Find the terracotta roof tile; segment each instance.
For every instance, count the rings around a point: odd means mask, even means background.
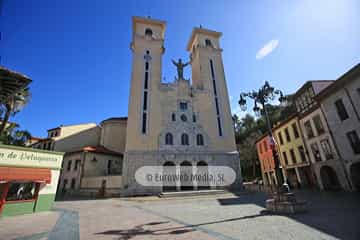
[[[79,150],[71,152],[69,153],[84,152],[89,152],[98,153],[114,155],[119,155],[123,156],[123,154],[119,152],[113,151],[108,149],[103,146],[85,146]]]

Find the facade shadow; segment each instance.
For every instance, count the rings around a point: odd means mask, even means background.
[[[118,236],[122,239],[126,239],[127,240],[132,238],[136,236],[147,235],[154,235],[152,236],[161,235],[171,235],[175,234],[176,235],[195,231],[199,230],[196,228],[203,226],[227,222],[236,221],[253,218],[259,217],[271,214],[266,211],[261,211],[259,214],[246,216],[242,217],[225,219],[216,221],[212,221],[196,224],[184,225],[184,226],[164,228],[152,230],[144,228],[147,226],[151,226],[165,224],[170,222],[163,221],[165,222],[151,222],[146,224],[142,224],[130,229],[118,230],[110,230],[102,232],[96,233],[94,235],[109,235]]]
[[[278,214],[289,218],[325,233],[340,239],[359,240],[360,238],[360,230],[359,226],[360,216],[360,192],[323,192],[311,190],[299,190],[294,192],[297,198],[297,199],[306,200],[308,204],[308,211],[304,213],[286,215]],[[218,199],[219,204],[226,206],[228,205],[245,204],[255,204],[265,209],[265,202],[267,198],[267,194],[263,192],[250,192],[252,193],[238,194],[239,198]]]
[[[243,193],[237,198],[225,198],[217,199],[220,205],[225,205],[223,206],[230,205],[249,204],[255,204],[261,207],[265,208],[265,202],[267,198],[267,195],[264,193]]]
[[[152,229],[146,229],[146,227],[170,223],[168,221],[164,221],[162,222],[152,222],[145,224],[138,225],[133,228],[129,229],[117,230],[110,230],[102,232],[96,233],[94,234],[97,235],[108,235],[120,237],[118,238],[122,240],[127,240],[137,236],[147,236],[152,235],[150,236],[169,235],[176,235],[183,234],[191,232],[196,231],[195,229],[187,227],[166,228],[162,229],[150,230]]]
[[[360,230],[359,226],[360,214],[360,193],[356,192],[327,192],[305,191],[300,191],[296,193],[298,198],[306,200],[308,203],[308,212],[304,214],[298,214],[290,216],[289,217],[299,222],[307,225],[328,234],[341,239],[356,240],[360,239]]]

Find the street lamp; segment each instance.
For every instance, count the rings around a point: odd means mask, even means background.
[[[244,111],[247,109],[246,102],[246,101],[240,93],[240,98],[239,103],[238,101],[241,110]]]
[[[275,165],[275,170],[276,180],[278,187],[280,184],[280,163],[278,154],[276,150],[274,137],[273,136],[271,124],[266,105],[268,102],[275,100],[276,96],[280,96],[278,99],[281,105],[286,105],[287,100],[282,91],[274,88],[266,81],[265,83],[258,91],[244,92],[240,94],[239,105],[241,110],[244,111],[247,109],[247,103],[246,98],[254,99],[254,105],[253,110],[256,116],[260,117],[262,113],[264,113],[267,125],[269,136],[270,143],[272,148]],[[260,107],[257,105],[260,104]]]
[[[266,105],[268,102],[275,100],[276,96],[279,96],[278,100],[282,106],[287,106],[287,99],[284,95],[282,91],[274,88],[266,81],[265,83],[258,91],[244,92],[240,94],[239,105],[241,110],[245,111],[247,107],[246,98],[254,99],[254,105],[253,110],[256,115],[260,117],[262,113],[264,113],[267,125],[269,137],[269,140],[271,147],[275,164],[275,173],[276,181],[277,185],[276,192],[273,191],[273,196],[266,201],[266,208],[272,212],[283,213],[290,213],[301,212],[306,211],[306,201],[297,201],[293,193],[289,192],[289,189],[284,186],[281,188],[280,178],[281,174],[279,156],[276,150],[276,145],[275,140],[273,136],[272,127]],[[257,105],[260,104],[260,107]]]
[[[257,102],[255,100],[253,110],[256,116],[259,117],[261,116],[261,109],[257,106]]]

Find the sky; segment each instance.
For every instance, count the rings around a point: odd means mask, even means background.
[[[109,117],[127,116],[132,54],[130,48],[132,25],[132,16],[145,16],[166,21],[165,46],[166,50],[163,59],[163,78],[168,82],[173,80],[177,70],[171,63],[171,58],[189,60],[189,54],[185,48],[193,27],[202,27],[222,32],[221,44],[226,78],[233,113],[244,114],[240,112],[237,103],[240,93],[257,89],[266,81],[287,93],[294,93],[306,80],[319,80],[336,79],[360,61],[360,0],[289,0],[217,1],[213,0],[201,1],[188,0],[176,1],[165,0],[161,1],[81,0],[38,0],[34,1],[18,0],[3,0],[2,13],[0,20],[1,39],[0,44],[1,65],[29,76],[33,81],[30,86],[32,97],[28,105],[11,120],[20,124],[21,128],[29,130],[35,136],[46,136],[46,130],[57,126],[90,122],[98,123]],[[190,79],[191,71],[188,67],[185,72],[185,77]]]

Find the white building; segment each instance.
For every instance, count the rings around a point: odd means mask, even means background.
[[[58,187],[58,197],[65,197],[70,195],[105,196],[119,196],[122,189],[122,175],[123,155],[125,147],[127,117],[111,118],[102,121],[99,125],[92,123],[61,126],[55,128],[49,129],[47,138],[42,139],[31,146],[35,148],[52,150],[65,152],[60,175]]]
[[[316,98],[320,102],[322,111],[326,117],[327,123],[335,141],[341,160],[345,165],[348,178],[351,182],[352,188],[360,191],[360,63],[347,72],[332,84],[323,90]]]
[[[327,190],[337,190],[341,189],[348,190],[350,189],[349,183],[343,162],[340,157],[327,122],[318,102],[316,101],[315,96],[335,81],[308,81],[296,92],[294,97],[297,110],[299,114],[300,127],[303,134],[308,156],[310,157],[312,169],[320,189]]]

